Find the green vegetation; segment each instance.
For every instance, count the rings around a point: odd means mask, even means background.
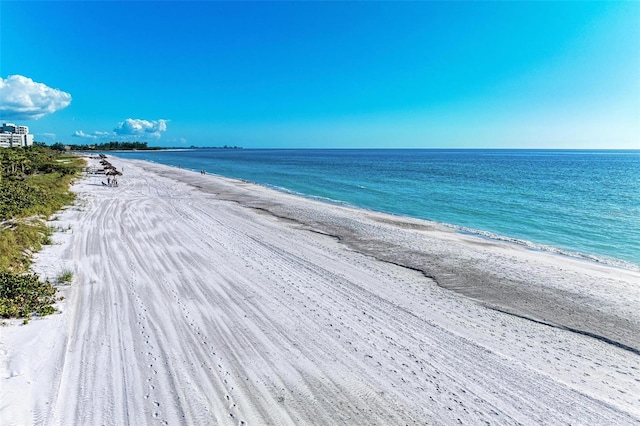
[[[42,316],[54,313],[55,309],[52,305],[57,301],[56,294],[57,289],[47,281],[41,282],[36,274],[17,274],[9,272],[0,272],[0,315],[5,318],[12,317],[18,317],[29,318],[31,314],[35,313]]]
[[[69,270],[64,270],[56,279],[56,283],[59,284],[70,284],[73,278],[73,272]]]
[[[51,231],[42,220],[35,218],[28,219],[14,219],[10,221],[3,222],[0,231],[0,271],[9,271],[22,272],[28,269],[30,259],[29,257],[30,253],[39,250],[41,246],[50,242]]]
[[[147,146],[147,142],[124,142],[113,141],[109,142],[96,144],[80,144],[82,145],[74,144],[66,145],[58,142],[50,146],[51,148],[58,151],[72,150],[73,151],[91,151],[128,150],[157,150],[161,148],[151,148]]]
[[[115,151],[138,150],[152,150],[175,149],[185,149],[185,146],[165,147],[149,147],[147,142],[126,142],[113,141],[97,144],[64,144],[60,142],[57,142],[51,145],[51,149],[62,152],[69,151]],[[237,150],[243,148],[239,146],[233,146],[225,145],[223,146],[213,146],[203,147],[191,146],[187,149],[202,149],[217,150],[221,149],[228,150]]]
[[[28,273],[31,253],[40,249],[43,244],[49,244],[52,230],[46,226],[45,219],[64,206],[73,203],[75,195],[69,191],[69,185],[84,164],[83,160],[74,156],[60,153],[42,146],[36,146],[27,148],[0,148],[0,317],[23,317],[27,320],[32,314],[45,315],[55,312],[52,305],[56,299],[56,289],[47,281],[41,283],[36,275]],[[70,276],[66,277],[70,282],[72,276],[69,271]]]

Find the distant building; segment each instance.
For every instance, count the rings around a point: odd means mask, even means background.
[[[4,123],[0,128],[0,147],[25,147],[33,145],[33,135],[29,134],[29,130],[27,126],[18,126],[12,123]]]

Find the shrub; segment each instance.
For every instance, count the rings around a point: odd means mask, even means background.
[[[39,280],[38,276],[34,274],[19,274],[8,272],[0,272],[0,316],[7,318],[15,318],[20,317],[27,318],[33,314],[36,313],[42,316],[55,312],[53,305],[56,301],[56,295],[57,289],[50,284],[48,280],[43,282]]]
[[[5,220],[19,215],[23,212],[33,208],[41,202],[43,194],[37,189],[29,186],[25,181],[19,180],[11,180],[5,179],[0,182],[0,220]]]

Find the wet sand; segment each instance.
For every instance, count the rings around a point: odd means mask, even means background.
[[[37,256],[36,270],[53,278],[63,269],[74,270],[74,283],[62,290],[67,298],[60,306],[62,313],[21,326],[16,323],[2,328],[0,337],[3,374],[0,393],[3,424],[109,424],[437,424],[524,423],[636,424],[640,419],[640,277],[638,273],[462,234],[434,223],[321,203],[247,183],[154,164],[110,157],[112,164],[126,171],[117,188],[102,187],[99,177],[89,177],[76,184],[79,204],[60,215],[60,229],[71,228]]]

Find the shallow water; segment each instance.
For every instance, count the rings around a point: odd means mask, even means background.
[[[533,247],[585,256],[601,261],[637,268],[640,262],[640,151],[477,150],[241,150],[138,151],[114,154],[123,157],[145,160],[247,180],[331,202],[343,203],[374,210],[442,222],[490,237],[510,240]]]

